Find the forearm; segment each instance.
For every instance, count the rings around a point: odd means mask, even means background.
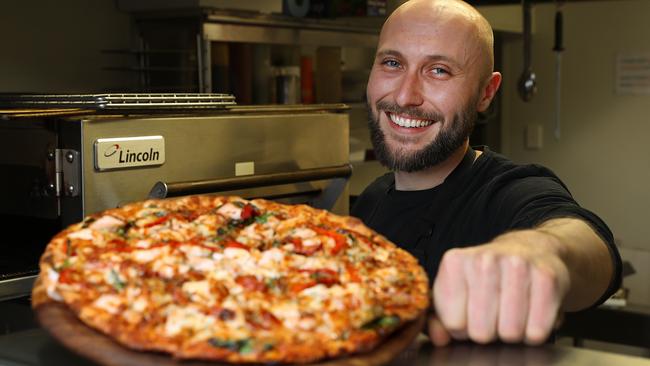
[[[569,218],[550,219],[535,229],[552,237],[551,241],[555,247],[557,253],[565,264],[569,272],[570,285],[562,306],[564,311],[577,311],[592,305],[601,297],[608,287],[613,275],[613,268],[611,256],[608,247],[589,225],[579,219]]]

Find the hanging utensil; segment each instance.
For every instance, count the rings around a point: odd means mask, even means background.
[[[531,100],[536,92],[536,76],[531,67],[531,4],[530,0],[522,0],[524,36],[524,70],[518,82],[518,91],[522,99],[527,102]]]
[[[563,17],[561,8],[562,6],[561,1],[556,1],[555,26],[555,40],[553,50],[556,56],[556,79],[555,81],[556,85],[555,102],[556,106],[555,111],[555,123],[554,136],[558,141],[561,136],[561,76],[562,54],[564,50],[563,43]]]

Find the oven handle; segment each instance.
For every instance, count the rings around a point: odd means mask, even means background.
[[[154,185],[149,194],[149,198],[166,198],[186,195],[210,193],[240,189],[253,188],[294,183],[337,178],[349,178],[352,173],[352,167],[350,163],[338,166],[298,170],[290,172],[245,176],[210,180],[205,180],[178,182],[170,182],[170,183],[159,181]]]

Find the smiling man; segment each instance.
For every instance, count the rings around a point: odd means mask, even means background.
[[[416,256],[431,278],[434,309],[427,325],[433,344],[444,345],[455,339],[485,343],[494,341],[544,343],[565,311],[576,311],[601,303],[620,286],[621,261],[609,229],[595,214],[579,206],[561,181],[549,169],[536,165],[518,165],[486,148],[479,152],[469,147],[469,137],[478,114],[488,108],[501,83],[501,74],[493,71],[493,34],[490,25],[474,8],[459,0],[411,0],[399,7],[387,20],[382,29],[367,89],[370,114],[369,126],[376,155],[392,172],[377,179],[359,197],[351,212],[367,224]]]

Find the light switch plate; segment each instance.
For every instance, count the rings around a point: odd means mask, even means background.
[[[525,147],[528,149],[541,149],[543,146],[543,126],[540,124],[529,124],[526,126],[525,139]]]

